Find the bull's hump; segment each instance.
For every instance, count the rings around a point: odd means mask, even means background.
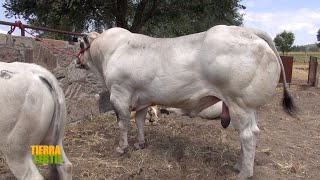
[[[111,28],[104,32],[107,33],[131,33],[131,32],[125,29],[118,27],[113,27],[115,28]]]

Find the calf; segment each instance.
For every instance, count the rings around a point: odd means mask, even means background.
[[[222,104],[223,104],[220,100],[219,102],[203,110],[198,114],[195,116],[205,119],[215,119],[220,117],[222,112]],[[190,110],[188,110],[177,108],[166,108],[166,110],[170,113],[172,113],[178,116],[183,115],[191,116],[190,115]]]

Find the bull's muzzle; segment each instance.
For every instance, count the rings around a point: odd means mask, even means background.
[[[81,63],[80,59],[75,59],[74,61],[75,67],[80,69],[84,69],[88,70],[88,68],[84,65]]]

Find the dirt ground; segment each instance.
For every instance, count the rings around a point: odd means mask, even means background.
[[[101,115],[75,124],[71,124],[67,126],[65,143],[66,151],[74,167],[74,179],[102,180],[107,179],[157,179],[166,180],[217,179],[221,180],[230,179],[235,179],[237,172],[233,171],[232,167],[237,161],[240,149],[238,135],[231,125],[226,130],[221,127],[219,120],[204,120],[199,118],[177,117],[171,115],[162,117],[156,125],[145,125],[145,133],[148,146],[142,150],[134,150],[133,145],[136,140],[136,128],[133,121],[129,132],[129,142],[131,147],[128,153],[123,156],[119,156],[115,152],[118,142],[119,131],[114,116]],[[280,180],[319,179],[320,171],[320,95],[320,89],[306,85],[307,73],[308,69],[306,64],[294,64],[293,81],[290,87],[290,91],[294,97],[295,102],[299,109],[298,118],[292,118],[284,113],[280,104],[282,93],[281,88],[277,88],[277,93],[269,103],[259,109],[257,113],[258,125],[261,131],[257,141],[256,155],[253,179],[264,180],[276,179]],[[4,158],[0,155],[0,179],[13,179],[12,175],[5,163]],[[41,166],[41,173],[47,174],[47,166]]]

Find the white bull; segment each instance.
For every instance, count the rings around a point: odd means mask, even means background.
[[[120,140],[117,152],[124,153],[128,145],[127,133],[131,110],[137,111],[136,116],[136,124],[138,128],[138,143],[142,145],[145,143],[143,127],[148,106],[157,105],[187,109],[191,111],[190,115],[194,116],[204,109],[222,100],[229,109],[228,114],[234,127],[240,136],[241,151],[239,160],[234,167],[240,171],[237,179],[244,179],[253,176],[253,171],[256,142],[256,136],[259,131],[256,121],[256,109],[266,103],[273,96],[280,77],[280,71],[285,77],[282,63],[270,36],[260,30],[231,26],[216,26],[205,32],[174,38],[153,38],[143,35],[133,33],[121,28],[112,28],[100,34],[95,32],[89,33],[85,48],[81,42],[82,54],[76,63],[80,66],[90,69],[103,80],[103,84],[110,90],[110,100],[118,116],[118,123],[120,130]],[[284,94],[283,105],[285,110],[290,114],[294,114],[294,106],[284,81],[283,86]]]
[[[17,179],[35,180],[44,179],[33,162],[30,145],[60,145],[62,165],[52,165],[49,172],[56,178],[67,180],[72,180],[72,166],[65,153],[63,147],[63,140],[66,121],[66,106],[63,92],[54,76],[47,70],[37,65],[21,63],[6,63],[0,62],[0,149],[3,153],[11,171]]]

